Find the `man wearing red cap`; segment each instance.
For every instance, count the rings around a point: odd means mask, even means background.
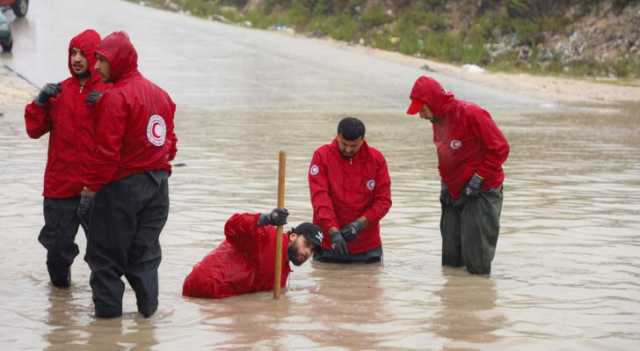
[[[456,99],[453,94],[446,92],[438,82],[430,77],[422,76],[416,80],[410,95],[411,103],[406,113],[410,115],[420,114],[420,118],[428,120],[432,123],[434,141],[437,151],[441,184],[440,200],[442,209],[440,228],[443,241],[442,248],[442,265],[458,267],[466,266],[468,272],[475,274],[490,274],[499,232],[499,223],[502,205],[504,173],[502,167],[508,156],[509,150],[508,142],[487,111],[472,103]]]
[[[345,117],[339,122],[336,136],[332,142],[319,147],[314,153],[308,170],[308,180],[313,211],[313,222],[329,235],[325,235],[321,251],[313,256],[316,261],[338,263],[371,263],[380,262],[383,257],[382,241],[380,234],[380,222],[392,206],[391,193],[391,182],[385,158],[381,152],[367,143],[365,139],[365,124],[355,117]]]
[[[49,148],[44,180],[44,203],[43,210],[45,223],[37,240],[47,249],[47,266],[52,284],[57,287],[66,288],[70,286],[70,269],[73,261],[80,251],[74,241],[79,227],[84,221],[78,210],[83,182],[83,177],[88,169],[90,161],[89,157],[94,147],[94,113],[90,98],[92,92],[103,91],[108,88],[108,84],[103,83],[94,69],[95,60],[94,52],[100,42],[100,34],[89,28],[71,39],[68,49],[68,68],[72,76],[59,83],[49,83],[44,86],[35,100],[27,105],[25,111],[25,122],[28,135],[32,138],[38,138],[49,132]],[[86,234],[87,228],[83,226]]]
[[[238,213],[229,218],[224,227],[225,240],[195,265],[183,284],[183,296],[206,298],[223,298],[236,295],[269,290],[273,290],[276,246],[276,226],[287,224],[288,211],[283,208],[276,208],[268,214],[252,213]],[[289,261],[299,267],[320,247],[323,237],[321,229],[312,223],[303,223],[283,234],[281,287],[285,286],[290,272]]]
[[[177,141],[174,131],[175,104],[167,93],[142,75],[137,68],[137,52],[125,32],[114,32],[103,39],[96,51],[96,69],[104,81],[113,82],[113,87],[100,98],[96,106],[96,144],[93,165],[82,194],[84,198],[94,199],[85,259],[91,268],[90,284],[92,289],[96,316],[102,318],[116,317],[122,315],[122,302],[124,287],[121,277],[125,276],[136,294],[138,312],[148,318],[156,312],[158,304],[158,269],[161,259],[159,236],[167,220],[169,211],[168,180],[171,170],[170,161],[175,158]]]

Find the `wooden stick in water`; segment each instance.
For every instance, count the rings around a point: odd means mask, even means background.
[[[281,292],[281,282],[282,260],[282,249],[283,241],[282,237],[283,229],[283,225],[277,226],[276,239],[275,267],[274,282],[274,299],[279,299]],[[278,183],[277,193],[278,191],[277,204],[277,208],[284,208],[285,186],[286,153],[283,151],[279,151],[279,160]]]

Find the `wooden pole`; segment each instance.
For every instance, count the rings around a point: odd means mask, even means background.
[[[283,226],[277,226],[276,237],[275,269],[274,280],[274,299],[279,299],[281,292],[281,282],[282,260],[282,253],[283,241],[282,236],[283,230]],[[285,186],[286,155],[284,151],[279,151],[279,157],[278,184],[277,193],[278,191],[277,204],[277,208],[284,208]]]

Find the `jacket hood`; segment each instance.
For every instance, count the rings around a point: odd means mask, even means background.
[[[95,53],[104,56],[110,65],[110,80],[115,82],[137,72],[137,53],[126,32],[122,31],[117,32],[113,32],[103,39]]]
[[[99,79],[99,77],[95,70],[95,66],[96,60],[95,55],[95,51],[100,43],[101,37],[94,29],[88,29],[73,37],[70,41],[68,49],[68,67],[72,76],[74,75],[71,64],[71,48],[78,48],[86,58],[88,62],[88,69],[91,75],[91,80]]]
[[[411,92],[410,98],[419,100],[420,101],[427,105],[433,114],[439,117],[445,117],[446,113],[452,108],[455,103],[455,98],[453,94],[444,90],[440,83],[429,77],[425,76],[421,76],[415,82]]]

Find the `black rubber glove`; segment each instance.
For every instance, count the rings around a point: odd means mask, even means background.
[[[36,105],[41,106],[45,105],[48,100],[52,97],[54,97],[59,94],[62,90],[61,83],[48,83],[41,89],[38,95],[34,101]]]
[[[332,244],[332,249],[337,253],[345,256],[349,254],[347,243],[341,232],[334,232],[331,234]]]
[[[364,227],[364,223],[360,220],[356,220],[344,226],[340,229],[340,232],[345,241],[349,242],[356,239],[356,238],[358,234]]]
[[[260,214],[258,222],[258,226],[271,225],[277,226],[287,224],[287,218],[289,214],[287,208],[275,208],[268,214]]]
[[[85,99],[85,103],[89,105],[93,105],[97,103],[100,99],[102,96],[104,94],[96,90],[93,90],[87,95]]]
[[[468,197],[475,197],[479,195],[481,191],[482,179],[481,177],[477,175],[473,175],[469,181],[466,185],[464,189],[464,195]]]

